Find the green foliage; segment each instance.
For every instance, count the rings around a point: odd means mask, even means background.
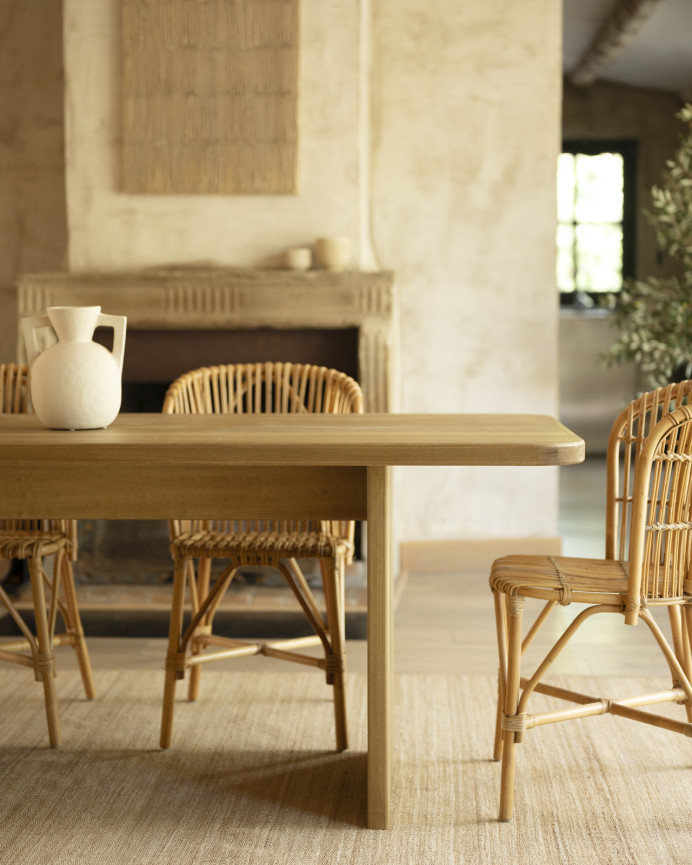
[[[674,370],[692,362],[692,105],[688,104],[677,115],[688,127],[674,158],[666,163],[662,185],[652,187],[652,210],[645,213],[654,230],[659,247],[681,263],[682,276],[662,279],[628,280],[619,295],[610,297],[607,303],[613,310],[613,323],[620,335],[602,359],[607,363],[637,362],[646,374],[650,385],[657,386],[669,381]]]

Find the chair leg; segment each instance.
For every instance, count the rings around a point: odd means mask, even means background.
[[[677,658],[687,678],[692,681],[692,660],[690,657],[690,646],[689,642],[687,620],[683,621],[682,608],[678,605],[668,607],[669,618],[674,651]],[[692,721],[692,704],[687,700],[685,706],[688,721]],[[687,615],[687,608],[684,613]],[[680,684],[675,681],[674,684]]]
[[[41,562],[30,557],[27,561],[31,583],[38,649],[38,653],[34,658],[34,668],[37,679],[43,682],[46,713],[50,745],[55,748],[61,744],[61,735],[57,707],[57,699],[55,685],[55,667],[52,638],[48,624],[42,567]]]
[[[494,599],[499,659],[498,682],[498,692],[494,748],[494,758],[497,762],[502,759],[503,743],[503,732],[501,726],[501,720],[504,706],[507,670],[507,624],[505,606],[505,595],[495,590],[493,592]]]
[[[507,597],[506,603],[508,622],[508,666],[505,696],[503,750],[499,820],[508,821],[512,818],[513,806],[516,748],[516,732],[506,727],[507,720],[515,717],[518,709],[521,666],[522,626],[524,599],[520,597]]]
[[[683,606],[681,613],[682,619],[682,635],[683,649],[685,660],[684,668],[689,680],[692,681],[692,605],[687,604]],[[692,722],[692,704],[688,700],[685,704],[688,722]]]
[[[207,596],[209,591],[212,560],[207,558],[199,559],[197,573],[197,595],[199,603],[202,603]],[[191,701],[196,701],[199,695],[200,681],[202,665],[197,664],[190,668],[188,690],[188,699]],[[200,650],[193,639],[192,646],[192,654],[198,654]],[[210,624],[209,617],[205,615],[204,624]],[[193,610],[193,615],[197,611]]]
[[[346,666],[345,635],[345,606],[344,561],[343,556],[339,555],[334,559],[320,560],[327,615],[327,623],[332,651],[332,657],[328,659],[328,681],[330,678],[333,689],[337,751],[342,751],[348,749],[348,741],[345,690]]]
[[[178,651],[182,632],[183,611],[185,592],[186,559],[176,557],[174,567],[174,581],[172,605],[169,629],[168,651],[167,655],[160,740],[160,748],[170,748],[175,700],[176,679],[184,677],[185,667],[185,657]]]
[[[65,610],[67,618],[67,626],[73,640],[72,644],[75,650],[86,696],[90,700],[95,698],[95,690],[91,665],[77,602],[72,565],[67,555],[62,554],[62,581]],[[58,585],[55,577],[53,585]],[[56,560],[56,569],[59,564]]]

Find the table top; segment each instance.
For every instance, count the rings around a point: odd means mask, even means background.
[[[43,427],[34,415],[0,415],[0,466],[61,463],[160,464],[270,466],[490,465],[571,465],[584,460],[584,441],[550,416],[528,414],[387,414],[351,415],[195,415],[121,414],[108,429],[72,431],[51,430]]]

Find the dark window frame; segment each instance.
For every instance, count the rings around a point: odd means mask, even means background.
[[[565,139],[562,143],[562,153],[597,155],[603,153],[617,153],[623,156],[623,217],[622,221],[623,239],[622,274],[623,280],[635,277],[636,259],[637,179],[637,141],[633,139]],[[558,291],[561,306],[593,305],[609,294],[617,294],[617,292],[562,292]]]

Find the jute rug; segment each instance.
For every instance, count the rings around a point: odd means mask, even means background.
[[[157,748],[162,672],[97,673],[98,700],[88,704],[82,698],[76,674],[62,672],[58,679],[64,746],[56,751],[47,748],[41,689],[26,671],[3,668],[0,674],[0,862],[6,865],[226,865],[337,863],[436,865],[464,863],[629,863],[658,865],[692,862],[692,744],[682,737],[607,716],[531,731],[519,754],[515,820],[501,825],[496,819],[500,767],[490,759],[496,682],[486,677],[409,675],[398,677],[393,830],[384,833],[365,829],[365,680],[351,675],[348,694],[353,748],[341,756],[332,752],[332,709],[322,677],[313,673],[204,673],[199,703],[177,702],[173,747],[164,753]],[[607,683],[612,696],[623,692],[623,680]],[[580,691],[598,687],[580,678]]]

